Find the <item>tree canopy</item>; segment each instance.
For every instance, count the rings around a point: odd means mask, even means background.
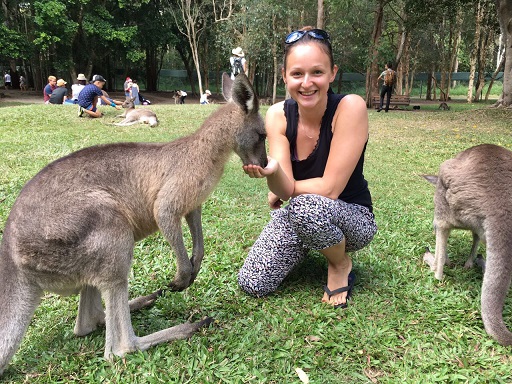
[[[262,96],[275,96],[282,59],[282,40],[287,33],[303,26],[322,22],[332,38],[335,60],[341,69],[340,74],[350,72],[361,73],[366,79],[367,96],[377,92],[376,79],[385,62],[394,61],[399,75],[398,93],[408,93],[413,86],[414,74],[420,72],[429,74],[428,97],[447,99],[450,91],[451,73],[459,71],[471,72],[467,101],[477,101],[483,98],[482,90],[485,78],[501,69],[505,72],[503,94],[499,105],[511,106],[512,102],[512,49],[505,49],[511,42],[512,2],[508,0],[307,0],[300,2],[285,0],[133,0],[34,0],[28,1],[2,0],[0,32],[0,64],[14,75],[24,74],[35,89],[41,89],[51,74],[73,82],[79,72],[90,78],[95,73],[100,73],[109,80],[108,86],[122,88],[115,80],[127,75],[144,78],[147,91],[158,90],[159,73],[162,68],[185,69],[192,93],[202,92],[219,72],[228,70],[230,50],[239,46],[244,49],[249,66],[249,76]],[[340,81],[336,86],[342,92]]]

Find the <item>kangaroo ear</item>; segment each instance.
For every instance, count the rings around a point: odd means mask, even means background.
[[[224,72],[222,75],[222,94],[226,101],[230,101],[230,100],[232,96],[233,81],[228,74]]]
[[[435,185],[436,183],[437,185],[438,177],[439,176],[433,175],[422,175],[426,180]]]
[[[234,102],[235,102],[243,108],[246,114],[258,113],[259,107],[259,103],[254,90],[250,82],[245,74],[241,73],[235,79],[233,83],[232,94],[232,98]]]

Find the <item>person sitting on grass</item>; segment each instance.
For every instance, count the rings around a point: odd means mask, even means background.
[[[68,91],[66,87],[67,82],[63,79],[59,79],[56,84],[58,86],[52,92],[50,96],[49,103],[52,104],[61,104],[65,103],[67,99]]]
[[[57,78],[54,76],[49,76],[48,79],[48,83],[43,90],[43,99],[45,104],[49,104],[50,96],[54,89],[56,89]]]
[[[90,84],[86,85],[78,95],[78,99],[79,109],[78,116],[82,117],[84,112],[88,114],[91,117],[97,118],[103,115],[97,108],[98,101],[102,100],[120,111],[123,102],[118,100],[109,99],[103,94],[102,89],[106,82],[106,80],[100,75],[94,75]]]
[[[200,100],[200,104],[202,105],[209,104],[209,102],[208,97],[211,96],[211,92],[208,90],[206,90],[201,96]]]

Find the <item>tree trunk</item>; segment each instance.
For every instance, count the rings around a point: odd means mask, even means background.
[[[477,102],[482,100],[482,95],[485,84],[485,79],[486,59],[488,55],[489,51],[489,46],[495,38],[492,28],[483,27],[480,41],[478,59],[478,78],[476,83],[476,87],[474,101]],[[486,15],[485,19],[488,20],[488,15]],[[488,23],[483,24],[488,26]]]
[[[508,107],[512,106],[512,1],[508,0],[496,0],[496,6],[503,40],[505,48],[505,63],[503,81],[503,92],[495,106],[501,106]]]
[[[483,18],[483,7],[480,0],[476,3],[475,16],[475,32],[473,44],[470,57],[470,68],[469,81],[467,95],[467,103],[471,103],[473,100],[473,88],[475,76],[478,51],[479,44],[481,31],[481,26]]]
[[[316,27],[320,29],[324,29],[325,21],[324,1],[325,0],[317,0],[318,7],[317,12],[317,23]]]
[[[184,30],[181,24],[178,23],[178,17],[174,14],[179,29],[182,34],[186,36],[189,44],[194,66],[196,71],[199,88],[199,94],[203,93],[201,73],[198,50],[199,37],[204,27],[200,27],[204,24],[203,16],[201,10],[202,2],[194,2],[191,0],[181,0],[178,4],[180,9],[181,19],[184,25]],[[193,83],[191,73],[189,75],[193,94],[196,94]],[[189,69],[187,66],[187,73],[189,73]]]
[[[452,85],[452,74],[457,71],[458,63],[458,59],[459,48],[461,40],[462,18],[462,11],[459,9],[456,17],[455,24],[451,30],[451,37],[450,41],[452,47],[450,55],[450,67],[448,72],[447,93],[446,98],[448,101],[449,97],[450,89]]]
[[[501,60],[493,74],[490,81],[485,98],[485,101],[488,101],[489,96],[491,92],[492,87],[497,76],[502,69],[505,63],[505,55],[502,55]]]
[[[278,46],[275,38],[272,39],[272,44],[273,68],[273,77],[272,81],[273,85],[272,90],[272,104],[275,104],[277,100],[277,85],[279,73],[278,59],[277,54]],[[275,30],[276,24],[276,15],[273,15],[272,23],[273,29],[274,30]]]
[[[153,47],[149,48],[149,46],[146,50],[146,91],[153,92],[157,90],[158,68],[158,63],[157,50]]]
[[[407,68],[407,63],[404,63],[403,57],[407,54],[407,48],[406,46],[408,38],[408,33],[405,27],[401,26],[402,30],[400,34],[400,41],[398,45],[397,54],[395,58],[395,69],[397,73],[396,84],[394,88],[395,93],[400,95],[404,94],[402,89],[404,82],[404,78],[408,79],[407,78],[408,71]]]
[[[367,107],[371,108],[373,95],[378,95],[378,85],[377,78],[379,73],[378,58],[378,53],[379,41],[382,34],[382,30],[384,9],[384,0],[379,0],[375,11],[374,24],[369,52],[369,60],[370,64],[367,68],[366,79],[366,101]]]

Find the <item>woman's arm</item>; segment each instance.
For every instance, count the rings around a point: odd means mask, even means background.
[[[280,102],[270,107],[267,112],[265,122],[267,137],[269,145],[269,162],[266,168],[262,168],[256,165],[250,165],[244,166],[244,171],[251,177],[257,178],[266,177],[268,186],[271,192],[285,202],[293,195],[294,182],[291,163],[289,144],[286,134],[286,119],[284,115],[284,102]]]
[[[324,173],[322,177],[303,180],[294,182],[293,196],[297,196],[301,194],[310,193],[318,194],[336,200],[344,189],[358,162],[368,138],[368,116],[365,102],[360,96],[354,95],[347,95],[339,103],[332,123],[333,135],[329,155]]]

